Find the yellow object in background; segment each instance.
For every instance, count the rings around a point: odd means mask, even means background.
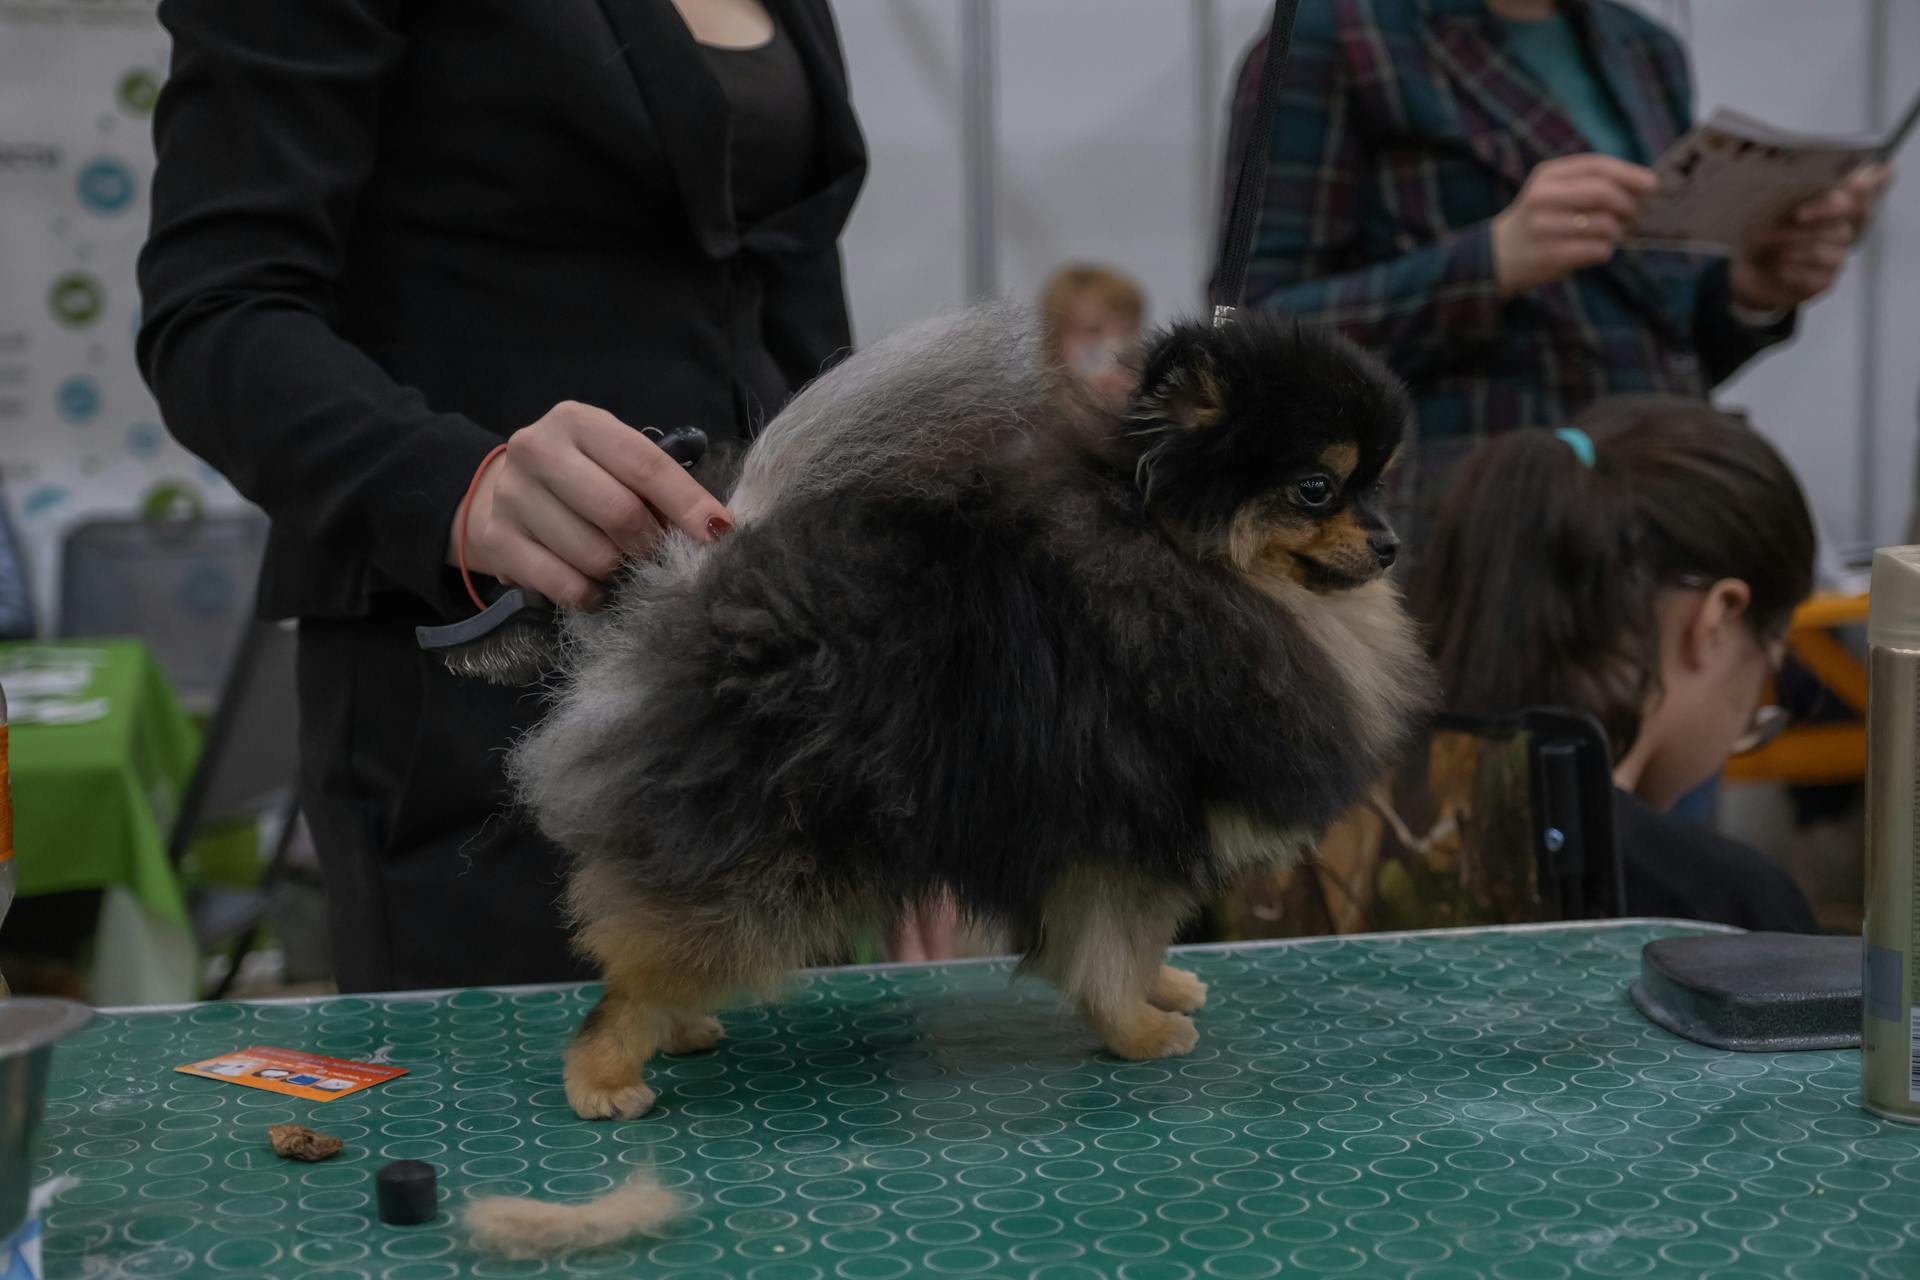
[[[1725,775],[1730,782],[1771,782],[1789,785],[1822,785],[1862,781],[1866,770],[1866,739],[1867,673],[1862,661],[1833,634],[1838,629],[1866,624],[1870,597],[1866,595],[1819,594],[1808,599],[1795,611],[1787,640],[1790,655],[1856,717],[1842,722],[1791,725],[1763,749],[1729,760]],[[1774,692],[1769,688],[1764,695],[1770,702]]]

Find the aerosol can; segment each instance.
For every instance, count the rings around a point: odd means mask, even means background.
[[[1866,1109],[1893,1120],[1920,1125],[1920,877],[1920,635],[1920,546],[1878,549],[1872,566],[1869,644],[1867,807],[1867,881],[1865,905],[1862,1052],[1862,1100]]]

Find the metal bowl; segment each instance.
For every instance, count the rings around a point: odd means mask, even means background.
[[[68,1000],[36,997],[0,998],[0,1240],[8,1239],[25,1223],[34,1169],[34,1141],[40,1124],[53,1044],[85,1026],[93,1016],[90,1008]]]

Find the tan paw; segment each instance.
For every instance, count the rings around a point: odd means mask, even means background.
[[[642,1115],[652,1107],[656,1097],[655,1090],[640,1082],[609,1088],[584,1083],[569,1072],[565,1082],[566,1097],[578,1116],[588,1120],[630,1120]]]
[[[1155,989],[1150,997],[1151,1003],[1163,1010],[1180,1013],[1191,1013],[1205,1007],[1208,987],[1190,972],[1170,966],[1162,966]]]
[[[704,1052],[712,1049],[723,1039],[724,1029],[718,1019],[710,1016],[702,1016],[675,1021],[663,1045],[663,1051],[672,1054],[686,1054]]]
[[[1185,1055],[1196,1046],[1197,1030],[1190,1017],[1143,1004],[1118,1023],[1102,1028],[1109,1051],[1122,1058],[1137,1061]]]

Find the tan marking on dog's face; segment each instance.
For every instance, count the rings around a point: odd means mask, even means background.
[[[1320,464],[1342,488],[1358,466],[1359,455],[1358,450],[1352,443],[1339,443],[1327,447],[1320,456]]]
[[[1236,519],[1229,537],[1230,559],[1244,573],[1256,578],[1280,578],[1317,591],[1345,589],[1327,584],[1313,567],[1349,581],[1353,587],[1379,576],[1381,567],[1351,509],[1343,507],[1323,517],[1272,518],[1249,506]]]

